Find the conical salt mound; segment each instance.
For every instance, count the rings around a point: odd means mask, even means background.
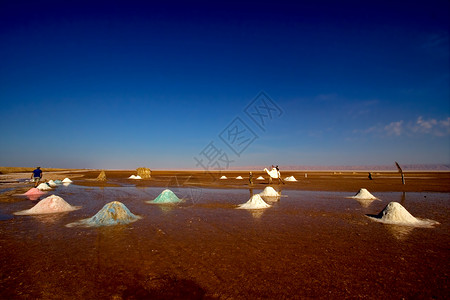
[[[135,179],[137,177],[134,175],[130,175],[132,176],[128,177],[128,179]]]
[[[411,215],[400,203],[396,202],[390,202],[379,214],[374,216],[368,215],[370,218],[380,222],[391,224],[407,225],[412,226],[424,226],[438,224],[438,222],[431,220],[418,219]]]
[[[359,189],[361,190],[354,196],[350,198],[358,199],[369,200],[373,200],[378,199],[370,193],[367,189],[363,188]]]
[[[262,209],[270,207],[270,205],[265,202],[261,197],[259,194],[254,194],[246,203],[238,205],[237,209]]]
[[[43,195],[46,193],[44,192],[43,192],[37,188],[31,188],[31,189],[24,193],[24,195],[31,196],[31,195],[35,196],[34,195],[38,196]]]
[[[72,183],[72,180],[68,179],[70,178],[66,178],[62,180],[62,183]]]
[[[51,190],[52,188],[46,183],[42,183],[38,185],[37,188],[42,191],[43,190]]]
[[[72,206],[65,201],[61,197],[54,195],[45,198],[39,202],[33,207],[27,210],[21,211],[14,213],[17,215],[26,215],[47,214],[65,212],[72,211],[80,208],[78,207]]]
[[[272,187],[268,186],[260,193],[259,194],[259,195],[264,196],[273,197],[277,197],[281,195]]]
[[[55,188],[53,187],[57,187],[57,185],[53,180],[49,180],[47,183],[50,187]]]
[[[264,180],[264,177],[260,176],[256,179],[259,180]]]
[[[286,181],[294,182],[298,180],[293,176],[289,176],[291,177],[286,177],[285,180]]]
[[[104,170],[103,169],[96,179],[98,181],[103,181],[103,182],[107,180],[106,175]]]
[[[109,226],[123,224],[127,224],[136,221],[142,217],[137,216],[130,212],[128,208],[122,203],[117,201],[113,201],[105,205],[97,214],[90,218],[81,220],[77,222],[72,223],[65,225],[68,227],[73,227],[77,226],[88,227]]]
[[[225,176],[221,176],[220,179],[227,179],[227,177]]]
[[[241,176],[237,176],[236,179],[243,179],[243,177]]]
[[[137,175],[133,178],[136,179],[141,179],[143,178],[139,175]]]
[[[149,203],[156,204],[173,203],[177,203],[182,201],[170,190],[168,189],[166,189],[156,198],[154,200],[148,201],[146,202]]]

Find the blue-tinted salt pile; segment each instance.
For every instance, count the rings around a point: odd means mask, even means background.
[[[113,201],[105,205],[97,214],[90,218],[81,220],[76,222],[65,225],[68,227],[74,227],[76,226],[87,227],[110,226],[115,225],[126,224],[137,221],[140,217],[135,215],[122,203],[117,201]]]
[[[167,189],[165,189],[156,199],[149,201],[147,201],[147,203],[158,204],[177,203],[183,201],[177,197],[171,190]]]

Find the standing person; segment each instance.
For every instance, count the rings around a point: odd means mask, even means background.
[[[251,171],[249,174],[249,184],[252,185],[253,183],[253,176]]]
[[[39,182],[42,178],[42,173],[43,175],[42,171],[39,166],[32,172],[32,174],[31,179],[33,180],[35,184],[35,188],[37,187]]]

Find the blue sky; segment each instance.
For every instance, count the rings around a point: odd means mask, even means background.
[[[155,169],[176,168],[202,168],[193,157],[208,163],[209,168],[257,165],[357,165],[392,164],[394,160],[405,164],[450,163],[449,26],[449,1],[309,1],[207,2],[66,1],[0,1],[0,98],[1,166],[40,166],[47,167],[129,169],[145,166]],[[266,118],[262,129],[245,111],[245,107],[257,108],[265,94],[281,110]],[[227,140],[238,117],[246,130],[240,140]],[[232,149],[239,146],[238,154]]]

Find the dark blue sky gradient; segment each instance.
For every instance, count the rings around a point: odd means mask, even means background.
[[[390,164],[395,160],[405,163],[450,163],[449,44],[449,1],[340,1],[214,2],[92,1],[88,2],[42,1],[0,1],[0,99],[2,106],[0,113],[1,137],[0,166],[28,166],[98,168],[134,168],[145,165],[151,168],[196,168],[195,157],[212,141],[230,156],[234,165],[339,165]],[[272,120],[264,132],[253,126],[258,138],[237,158],[217,136],[237,116],[245,118],[244,109],[261,91],[265,91],[283,110],[283,115]]]

